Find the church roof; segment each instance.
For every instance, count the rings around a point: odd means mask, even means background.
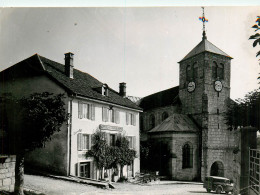
[[[217,47],[205,38],[202,41],[186,55],[180,62],[185,60],[198,54],[205,52],[209,52],[225,56],[231,58],[230,56]]]
[[[165,90],[152,94],[141,99],[140,102],[139,107],[143,108],[145,110],[143,111],[155,108],[167,106],[172,105],[176,103],[180,103],[179,96],[178,98],[179,90],[179,86],[178,86]]]
[[[184,132],[195,133],[199,130],[198,129],[196,125],[187,115],[181,114],[173,114],[166,119],[160,124],[155,127],[151,130],[150,129],[149,133],[155,133],[172,132]]]
[[[139,105],[141,98],[141,97],[132,96],[128,96],[126,97],[137,105]]]
[[[10,79],[15,79],[22,76],[34,76],[38,74],[45,74],[52,80],[66,90],[69,94],[73,94],[85,97],[119,105],[139,110],[143,110],[130,100],[119,95],[119,93],[112,89],[108,88],[109,91],[108,96],[104,96],[95,89],[98,87],[104,85],[104,84],[89,74],[76,69],[73,69],[74,78],[72,79],[65,75],[65,67],[64,65],[41,56],[36,54],[0,72],[0,76],[2,81]]]

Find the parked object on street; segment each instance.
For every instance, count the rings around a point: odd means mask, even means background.
[[[203,186],[207,191],[207,192],[216,191],[217,194],[220,194],[222,192],[228,193],[233,191],[233,185],[228,178],[212,176],[208,176],[210,177],[205,177],[205,180]]]

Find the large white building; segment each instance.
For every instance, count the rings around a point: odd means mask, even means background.
[[[0,94],[9,93],[16,97],[23,97],[35,92],[51,92],[56,94],[65,93],[65,102],[66,110],[71,116],[68,122],[61,127],[61,131],[54,134],[51,141],[46,144],[45,148],[41,149],[37,149],[27,155],[25,160],[28,167],[59,174],[85,177],[94,179],[98,178],[98,171],[93,158],[86,158],[86,153],[91,147],[91,135],[98,130],[105,132],[110,145],[115,143],[117,135],[122,133],[127,136],[130,143],[130,147],[137,151],[137,156],[130,166],[125,166],[124,175],[128,177],[134,176],[135,173],[140,171],[139,146],[139,114],[142,110],[126,97],[126,83],[119,83],[119,92],[112,89],[107,85],[99,81],[87,73],[74,69],[73,62],[73,54],[68,52],[65,56],[65,65],[52,61],[37,54],[16,64],[1,72],[1,80],[0,84],[1,90]]]

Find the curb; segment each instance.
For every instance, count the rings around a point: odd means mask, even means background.
[[[27,195],[47,195],[39,191],[26,188],[24,188],[24,194]]]
[[[73,178],[69,176],[59,176],[44,174],[46,175],[42,175],[48,177],[55,179],[58,179],[71,182],[84,184],[91,185],[97,187],[106,188],[104,189],[109,189],[109,183],[98,181],[91,181],[85,180],[78,178]]]

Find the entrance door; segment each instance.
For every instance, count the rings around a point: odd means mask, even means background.
[[[224,177],[224,166],[222,162],[218,161],[217,161],[213,163],[211,167],[210,175],[213,176],[217,176]]]
[[[80,177],[90,178],[90,162],[86,162],[84,163],[80,163]]]
[[[133,162],[134,164],[133,160],[131,164],[127,166],[128,174],[127,172],[128,177],[133,177],[134,176],[133,173],[134,173],[133,168]]]

